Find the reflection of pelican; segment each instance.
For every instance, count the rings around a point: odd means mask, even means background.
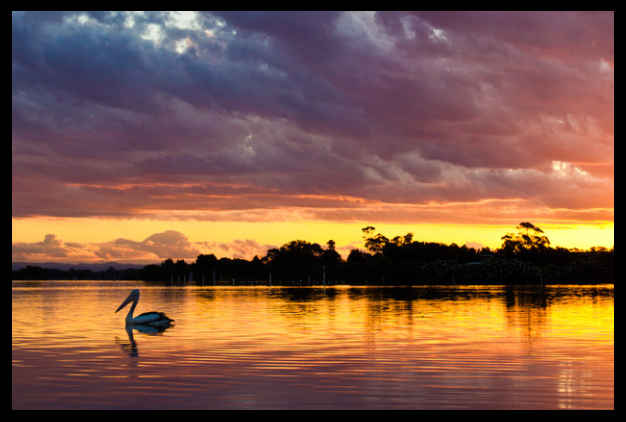
[[[154,335],[159,334],[166,330],[169,326],[156,327],[147,325],[139,325],[135,324],[131,325],[127,325],[126,330],[130,344],[121,344],[122,349],[128,353],[132,357],[138,357],[138,348],[133,335],[133,330],[136,330],[142,333],[150,335]]]
[[[129,303],[132,302],[132,305],[126,317],[126,325],[132,325],[139,330],[143,332],[143,331],[140,327],[146,327],[154,329],[158,331],[160,329],[169,327],[174,320],[170,319],[163,312],[151,312],[143,313],[133,318],[133,312],[139,300],[139,289],[134,289],[123,303],[118,308],[115,312],[119,311]]]
[[[126,351],[131,357],[137,357],[138,355],[138,350],[137,345],[134,339],[133,332],[133,328],[134,327],[126,325],[126,330],[130,344],[121,344],[122,350]],[[130,349],[127,348],[130,346]]]

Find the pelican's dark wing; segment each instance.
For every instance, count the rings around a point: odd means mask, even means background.
[[[147,312],[139,315],[133,319],[133,323],[138,324],[147,324],[151,325],[155,324],[168,323],[174,321],[167,317],[164,313],[160,312]]]
[[[153,325],[142,324],[134,324],[132,328],[142,333],[147,334],[156,334],[161,332],[165,329],[164,328],[152,326]]]

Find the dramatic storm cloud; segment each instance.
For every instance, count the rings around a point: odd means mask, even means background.
[[[607,12],[217,12],[13,12],[12,17],[12,101],[13,217],[91,217],[261,221],[305,218],[338,221],[363,220],[397,222],[515,222],[532,217],[546,221],[613,221],[614,120],[612,14]],[[120,248],[138,246],[115,242],[100,251],[112,259]]]

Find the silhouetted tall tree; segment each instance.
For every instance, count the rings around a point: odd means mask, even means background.
[[[516,226],[518,233],[508,233],[501,238],[503,240],[502,249],[502,253],[506,256],[510,257],[515,256],[526,258],[536,258],[545,253],[550,244],[548,237],[543,234],[543,230],[529,222],[523,222]]]

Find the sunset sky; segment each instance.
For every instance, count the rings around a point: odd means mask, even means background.
[[[613,14],[606,12],[12,12],[12,261],[49,262],[159,262],[167,258],[194,260],[199,253],[248,258],[296,238],[321,243],[333,238],[344,259],[351,248],[363,247],[360,228],[371,224],[388,237],[413,232],[415,240],[499,247],[501,236],[525,220],[542,228],[555,247],[614,246],[614,105]]]

